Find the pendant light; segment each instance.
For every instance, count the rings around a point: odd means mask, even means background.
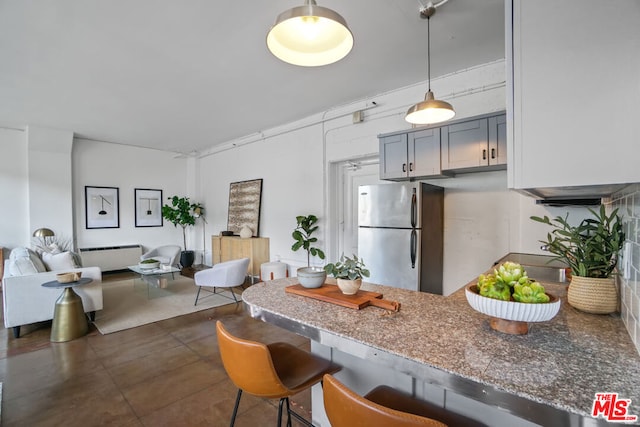
[[[305,5],[292,8],[282,13],[277,17],[276,22],[267,35],[267,46],[273,55],[283,61],[294,65],[305,66],[320,66],[334,63],[345,57],[351,50],[353,46],[353,36],[342,16],[330,9],[318,6],[315,0],[305,0]]]
[[[408,109],[405,119],[409,123],[422,125],[427,124],[432,124],[442,122],[451,119],[456,115],[452,105],[444,101],[436,100],[430,86],[430,17],[434,15],[436,10],[431,2],[425,8],[421,9],[420,13],[422,17],[427,19],[428,44],[427,48],[428,72],[428,90],[425,96],[425,100],[414,105]]]

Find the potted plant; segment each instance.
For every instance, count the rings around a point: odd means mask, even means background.
[[[197,203],[191,203],[188,197],[183,197],[173,196],[168,198],[171,202],[171,206],[167,204],[163,205],[161,210],[163,218],[172,223],[177,227],[179,224],[182,228],[183,234],[183,244],[184,249],[181,253],[181,257],[180,264],[184,267],[189,267],[193,264],[195,256],[194,251],[186,249],[186,227],[195,225],[196,217],[194,214],[194,210],[199,208],[202,209],[201,205]]]
[[[572,276],[568,291],[568,303],[578,309],[589,313],[606,314],[615,312],[618,308],[618,292],[614,275],[620,251],[624,245],[625,235],[621,221],[616,208],[608,217],[603,204],[598,212],[589,209],[594,218],[583,219],[577,226],[573,226],[568,223],[568,215],[551,219],[546,216],[542,217],[532,216],[531,219],[551,226],[553,230],[547,234],[547,239],[539,241],[546,245],[547,250],[555,255],[555,259],[563,261],[570,267]]]
[[[352,258],[350,258],[342,254],[339,262],[327,264],[324,268],[327,274],[331,275],[337,279],[337,285],[344,294],[351,295],[356,294],[361,285],[363,277],[369,277],[370,273],[365,267],[364,261],[360,259],[354,254]]]
[[[299,268],[297,271],[298,280],[302,286],[310,288],[316,288],[322,286],[326,278],[326,273],[322,267],[311,267],[310,262],[311,256],[316,256],[324,261],[325,255],[321,249],[311,245],[316,243],[318,239],[311,235],[318,230],[317,222],[318,218],[311,214],[306,216],[296,216],[297,225],[291,235],[295,241],[291,248],[294,252],[302,248],[307,251],[307,267]]]

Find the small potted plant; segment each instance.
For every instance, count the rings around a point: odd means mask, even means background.
[[[542,217],[532,216],[532,220],[546,224],[553,227],[546,240],[541,240],[549,252],[555,255],[555,259],[565,262],[571,269],[572,276],[567,295],[569,304],[578,309],[589,313],[606,314],[615,312],[618,308],[618,291],[615,281],[615,271],[620,251],[624,245],[625,237],[622,224],[616,209],[608,217],[603,204],[598,212],[588,209],[594,217],[583,219],[577,226],[573,226],[568,223],[568,215],[551,219],[546,216]]]
[[[327,264],[324,268],[327,274],[331,275],[337,279],[337,285],[344,294],[349,295],[353,295],[357,293],[361,285],[363,277],[369,277],[370,273],[365,267],[364,261],[360,259],[354,254],[352,258],[350,258],[342,254],[339,262]]]
[[[292,251],[297,251],[302,248],[307,251],[307,267],[299,268],[297,271],[298,280],[302,286],[309,288],[317,288],[323,285],[326,278],[326,273],[322,267],[311,267],[310,262],[312,256],[316,256],[324,261],[325,255],[323,251],[319,248],[312,246],[319,240],[311,235],[318,230],[317,222],[318,218],[314,215],[309,215],[305,216],[296,216],[297,225],[292,234],[295,243],[291,247]]]
[[[186,227],[195,225],[196,217],[194,214],[196,209],[199,209],[202,213],[202,206],[197,203],[191,203],[188,197],[183,197],[173,196],[167,198],[171,201],[171,205],[166,204],[162,206],[161,212],[163,217],[176,226],[181,225],[183,232],[183,239],[184,249],[181,254],[180,264],[184,267],[189,267],[193,264],[195,257],[194,251],[186,249]]]

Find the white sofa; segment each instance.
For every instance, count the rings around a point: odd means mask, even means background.
[[[13,333],[17,339],[20,335],[20,326],[53,319],[55,302],[62,293],[63,288],[46,288],[40,285],[47,282],[56,280],[56,274],[63,271],[50,271],[19,276],[9,276],[9,263],[8,259],[5,263],[5,276],[2,281],[3,287],[2,291],[4,314],[4,323],[6,328],[13,328]],[[99,267],[84,267],[64,270],[68,271],[82,271],[82,278],[90,278],[94,281],[89,284],[75,287],[74,291],[82,298],[84,311],[91,314],[92,321],[95,317],[95,312],[103,308],[102,281],[102,274]]]

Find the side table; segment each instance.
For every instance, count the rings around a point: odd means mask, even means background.
[[[43,287],[52,288],[65,288],[55,304],[51,334],[51,342],[66,342],[86,335],[88,331],[88,325],[81,297],[76,294],[73,287],[91,283],[94,280],[90,278],[82,278],[76,282],[62,283],[56,281],[52,281],[41,284]]]

